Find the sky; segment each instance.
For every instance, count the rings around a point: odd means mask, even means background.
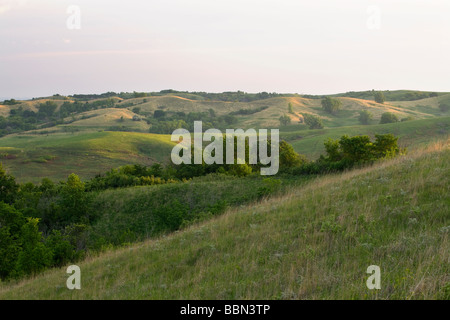
[[[0,99],[11,98],[21,99],[59,94],[63,95],[114,92],[148,92],[166,89],[215,92],[233,91],[314,94],[328,94],[352,91],[409,89],[431,91],[450,91],[450,0],[444,0],[168,0],[0,0]]]

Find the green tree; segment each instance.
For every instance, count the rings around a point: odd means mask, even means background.
[[[281,115],[279,119],[281,126],[285,126],[290,124],[291,122],[291,118],[287,115]]]
[[[166,116],[166,112],[162,110],[155,110],[154,113],[153,117],[156,119],[164,118]]]
[[[322,99],[321,104],[322,104],[322,108],[327,112],[331,114],[336,114],[340,109],[341,111],[342,103],[340,100],[329,97],[325,97],[327,98]]]
[[[17,267],[18,273],[27,275],[34,274],[44,270],[52,264],[52,251],[46,247],[43,242],[42,233],[38,231],[38,225],[39,219],[35,218],[27,218],[27,222],[21,227],[21,239],[22,249],[19,254],[17,260]]]
[[[77,175],[72,173],[69,177],[67,181],[62,188],[60,194],[59,204],[61,208],[62,212],[62,219],[65,224],[82,221],[84,219],[88,219],[88,196],[85,190],[85,185]]]
[[[380,124],[393,123],[398,122],[399,120],[397,116],[393,113],[389,112],[384,112],[386,113],[383,113],[380,120]]]
[[[41,103],[38,107],[39,111],[39,115],[41,115],[41,117],[45,117],[50,118],[54,113],[57,107],[57,104],[53,101],[46,101],[45,103]]]
[[[382,104],[384,103],[386,99],[384,93],[380,91],[376,91],[375,93],[374,91],[374,98],[377,103],[381,103]]]
[[[1,162],[0,164],[0,201],[2,201],[9,204],[12,204],[15,200],[19,186],[16,184],[15,179],[12,175],[7,174],[5,170],[3,168]]]
[[[53,259],[52,265],[58,266],[62,266],[69,262],[73,260],[75,255],[75,251],[74,248],[68,239],[69,238],[65,236],[58,230],[52,230],[51,234],[45,239],[45,246],[51,250]]]
[[[373,118],[373,114],[367,110],[363,110],[359,112],[359,118],[358,118],[361,124],[368,125]]]
[[[292,103],[289,102],[288,107],[288,111],[290,114],[294,114]]]
[[[307,162],[306,156],[298,154],[290,144],[283,140],[281,140],[279,144],[279,158],[280,168],[283,169],[299,166]]]
[[[21,242],[20,235],[22,227],[26,220],[21,213],[11,206],[0,201],[0,279],[8,279],[15,271],[18,257],[21,250]]]
[[[398,138],[391,134],[385,134],[383,135],[375,135],[376,140],[375,141],[373,145],[373,149],[374,157],[377,158],[393,157],[399,154],[400,153],[400,149],[398,146]]]
[[[321,118],[315,115],[311,114],[303,114],[304,122],[305,124],[309,126],[309,129],[320,129],[324,128],[323,122],[322,122]]]

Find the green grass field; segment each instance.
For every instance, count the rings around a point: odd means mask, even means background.
[[[352,136],[359,135],[368,135],[373,138],[375,134],[384,134],[391,133],[399,138],[399,145],[403,148],[413,149],[424,145],[434,139],[441,139],[447,137],[450,133],[450,117],[441,117],[432,119],[414,120],[390,124],[366,125],[362,125],[334,128],[329,128],[312,130],[306,129],[306,125],[292,125],[284,128],[280,132],[281,138],[285,140],[293,146],[296,152],[304,154],[309,158],[313,160],[317,158],[325,152],[324,143],[327,139],[338,139],[344,135]],[[303,128],[303,130],[297,130],[297,128]]]
[[[33,278],[0,285],[0,299],[450,299],[449,232],[450,228],[449,201],[450,156],[449,139],[402,157],[378,163],[373,166],[340,174],[320,177],[301,186],[294,187],[283,195],[260,202],[235,208],[220,216],[170,235],[106,252],[80,262],[82,290],[67,290],[66,284],[67,275],[64,268],[50,270]],[[370,290],[366,287],[367,269],[371,264],[381,267],[381,290]]]
[[[126,132],[83,132],[74,134],[64,133],[58,133],[46,135],[11,135],[0,138],[0,160],[7,169],[22,182],[39,182],[42,178],[47,177],[56,181],[66,179],[69,174],[75,173],[84,178],[89,178],[113,168],[127,164],[134,163],[148,165],[158,162],[167,162],[170,158],[170,152],[174,144],[168,135],[162,135]]]

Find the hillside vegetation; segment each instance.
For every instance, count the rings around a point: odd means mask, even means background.
[[[174,145],[170,140],[170,135],[127,132],[114,132],[83,131],[72,133],[32,134],[23,134],[11,135],[0,138],[0,161],[7,170],[17,178],[18,182],[39,182],[46,177],[52,180],[57,181],[66,179],[68,175],[74,172],[82,178],[87,179],[113,168],[131,163],[135,164],[148,165],[158,162],[170,161],[170,152]],[[328,138],[337,139],[346,134],[351,135],[368,135],[372,137],[376,134],[391,133],[399,137],[399,145],[403,148],[413,149],[435,139],[442,139],[450,134],[450,116],[429,119],[401,122],[392,124],[374,125],[359,125],[347,127],[329,128],[318,130],[308,130],[305,125],[292,125],[285,127],[281,130],[281,138],[292,144],[296,152],[304,155],[312,160],[324,153],[324,143]]]
[[[449,140],[443,140],[424,149],[405,156],[341,174],[323,176],[291,189],[285,195],[233,209],[218,217],[167,236],[109,251],[80,262],[83,289],[70,291],[65,286],[67,275],[64,268],[50,270],[33,278],[0,286],[0,299],[422,299],[450,299],[449,241],[448,236],[450,229],[449,200],[450,157]],[[368,290],[365,284],[368,277],[366,270],[369,265],[381,266],[381,290]]]
[[[373,117],[372,124],[378,123],[383,113],[388,112],[394,113],[399,119],[423,119],[448,115],[450,107],[450,93],[432,94],[408,92],[401,94],[387,96],[406,100],[393,101],[389,100],[381,104],[374,101],[372,92],[362,93],[350,93],[346,96],[339,95],[335,98],[342,104],[341,110],[333,115],[322,110],[320,97],[312,96],[269,94],[257,98],[239,99],[239,95],[233,98],[218,100],[221,96],[212,94],[210,98],[188,93],[169,93],[127,97],[126,99],[110,95],[105,99],[82,100],[71,97],[57,96],[26,101],[16,101],[12,104],[0,105],[0,117],[11,121],[4,124],[0,120],[0,136],[21,131],[31,131],[43,134],[58,132],[68,132],[88,130],[105,130],[147,132],[152,128],[155,112],[162,111],[172,116],[181,113],[196,113],[198,118],[202,114],[214,113],[214,117],[234,116],[233,127],[255,128],[280,127],[279,117],[288,114],[293,124],[302,122],[304,114],[311,114],[321,117],[326,127],[333,127],[357,125],[360,123],[358,119],[360,111],[369,111]],[[19,123],[15,117],[24,113],[29,122],[25,125]],[[45,104],[52,104],[55,108],[47,113],[41,110]],[[421,99],[408,100],[408,93]],[[69,108],[75,104],[78,108]]]
[[[170,153],[174,145],[170,140],[170,136],[129,132],[82,132],[73,134],[66,133],[43,135],[12,135],[0,138],[0,160],[7,169],[22,182],[39,182],[46,177],[56,181],[65,180],[69,174],[75,172],[83,178],[89,178],[113,168],[132,163],[138,163],[144,165],[150,165],[157,162],[167,162],[170,158]]]

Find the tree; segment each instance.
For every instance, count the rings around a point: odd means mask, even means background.
[[[362,110],[361,112],[360,110],[359,120],[361,124],[368,125],[373,118],[373,114],[367,110]]]
[[[157,119],[164,118],[166,116],[166,112],[162,110],[155,110],[154,113],[154,118]]]
[[[298,154],[290,144],[283,140],[281,140],[279,144],[279,161],[281,169],[294,167],[299,166],[307,162],[306,156]]]
[[[370,162],[380,158],[393,157],[399,154],[400,150],[397,143],[398,138],[390,134],[386,134],[382,135],[375,135],[375,142],[372,143],[368,135],[350,137],[346,135],[342,136],[340,140],[329,139],[325,143],[326,157],[321,156],[320,161],[323,161],[328,164],[328,168],[333,170],[349,168],[356,164]]]
[[[389,112],[384,112],[386,113],[383,113],[380,120],[380,124],[393,123],[398,122],[399,120],[397,116],[393,113]]]
[[[288,107],[288,111],[290,114],[294,114],[292,103],[289,102]]]
[[[375,141],[373,145],[373,151],[375,158],[393,157],[400,153],[400,149],[398,146],[398,138],[391,134],[385,134],[381,135],[375,135],[376,140]]]
[[[384,93],[380,91],[376,91],[375,93],[374,91],[374,98],[377,103],[379,103],[383,104],[385,101],[386,100],[385,97]]]
[[[37,273],[44,270],[52,264],[52,251],[44,245],[42,235],[42,233],[38,231],[38,225],[39,219],[35,218],[27,218],[27,222],[21,227],[21,237],[22,249],[17,258],[17,265],[18,273],[28,275]]]
[[[281,126],[285,126],[290,124],[291,122],[291,118],[287,115],[282,115],[279,119]]]
[[[6,279],[15,271],[18,256],[21,250],[20,235],[21,229],[26,220],[21,213],[11,206],[0,201],[0,275],[0,279]]]
[[[17,195],[18,188],[19,188],[15,181],[15,178],[11,175],[7,174],[5,170],[3,168],[1,162],[0,164],[0,201],[2,201],[6,203],[11,204],[13,203]]]
[[[331,98],[330,97],[326,97],[321,101],[322,107],[325,111],[332,114],[336,114],[341,108],[342,107],[342,103],[340,100]]]
[[[87,195],[85,191],[85,185],[77,175],[72,173],[68,178],[66,183],[62,188],[60,194],[59,204],[61,207],[62,213],[63,223],[68,224],[74,222],[78,222],[83,219],[87,219],[87,213],[88,199]]]
[[[55,102],[51,101],[46,101],[45,103],[41,103],[38,107],[39,111],[39,114],[43,117],[45,117],[50,118],[54,113],[57,107],[57,105]]]
[[[231,125],[236,123],[239,120],[234,116],[229,114],[224,116],[224,121],[225,121],[227,125]]]
[[[309,129],[322,129],[324,126],[322,121],[321,118],[315,115],[311,114],[303,114],[304,121],[309,127]]]

